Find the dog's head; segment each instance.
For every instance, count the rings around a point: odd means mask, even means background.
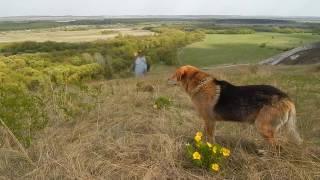
[[[193,77],[195,73],[201,72],[200,71],[200,70],[194,66],[186,65],[187,66],[182,66],[177,69],[176,70],[174,74],[168,79],[168,83],[171,84],[175,85],[181,83],[182,85],[186,83],[186,81],[187,81]]]
[[[168,83],[171,84],[177,85],[178,84],[182,86],[189,95],[193,96],[199,85],[207,80],[211,80],[216,79],[207,73],[195,67],[188,65],[176,69],[175,73],[168,79]],[[201,89],[209,92],[214,92],[214,90],[215,86],[213,84],[211,85]]]
[[[175,85],[179,84],[180,85],[185,89],[187,93],[191,93],[193,89],[197,87],[198,86],[200,81],[209,76],[210,75],[193,66],[188,65],[177,68],[175,72],[168,80],[168,84]]]

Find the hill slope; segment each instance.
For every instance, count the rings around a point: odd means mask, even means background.
[[[10,178],[35,179],[166,179],[206,179],[210,178],[223,179],[316,179],[320,177],[319,171],[320,167],[320,138],[319,134],[320,128],[319,118],[320,98],[319,94],[320,90],[319,77],[319,71],[309,67],[280,67],[258,66],[240,66],[229,68],[218,68],[208,71],[221,79],[225,79],[238,84],[272,84],[288,92],[297,104],[298,120],[298,127],[305,142],[301,148],[291,145],[285,146],[283,150],[277,151],[268,148],[252,126],[220,122],[217,127],[217,142],[231,149],[232,155],[220,172],[216,174],[194,167],[184,154],[185,145],[201,127],[201,121],[193,109],[190,100],[181,88],[168,86],[165,79],[172,73],[173,68],[157,71],[143,79],[125,79],[91,83],[91,86],[101,89],[95,105],[87,114],[83,108],[70,120],[63,120],[62,114],[56,113],[50,116],[50,126],[39,133],[27,150],[31,162],[19,151],[14,142],[10,142],[10,135],[5,136],[8,141],[1,142],[0,155],[0,178],[6,179]],[[160,96],[165,96],[173,99],[173,105],[166,109],[153,109],[154,99]],[[145,92],[137,87],[137,83],[154,86],[154,92]],[[258,148],[269,149],[269,153],[261,157],[254,152]],[[49,102],[46,106],[54,110],[55,106]]]

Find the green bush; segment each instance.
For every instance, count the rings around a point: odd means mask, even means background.
[[[30,144],[33,136],[37,130],[41,129],[46,126],[47,121],[47,117],[45,112],[43,108],[43,104],[42,100],[37,97],[30,94],[26,90],[19,86],[14,84],[0,84],[0,117],[14,134],[25,146],[31,145]]]
[[[57,84],[74,83],[81,81],[89,80],[94,79],[100,74],[103,72],[102,68],[99,64],[95,63],[91,63],[93,64],[88,64],[79,66],[69,65],[59,65],[51,67],[44,69],[44,72],[50,77],[51,81],[52,81]]]
[[[41,71],[34,69],[30,67],[26,67],[21,69],[17,72],[19,73],[23,76],[22,77],[24,83],[29,90],[36,91],[40,89],[41,88],[43,88],[48,85],[49,78],[42,73]]]
[[[261,48],[264,48],[268,45],[266,43],[262,43],[258,46]]]

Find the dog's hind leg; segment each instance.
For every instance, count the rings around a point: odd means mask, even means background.
[[[284,99],[270,106],[264,106],[260,111],[255,121],[257,129],[261,135],[267,139],[269,143],[273,144],[274,145],[278,143],[276,136],[279,135],[284,126],[288,127],[286,129],[290,136],[291,140],[292,140],[297,144],[301,144],[302,140],[298,134],[295,122],[296,120],[295,107],[293,103],[289,100],[288,99]]]
[[[277,128],[281,121],[280,122],[280,117],[278,112],[274,108],[267,106],[265,106],[260,110],[258,115],[257,116],[255,121],[255,125],[257,130],[261,135],[263,137],[273,146],[278,144],[278,142],[276,138],[275,137]]]

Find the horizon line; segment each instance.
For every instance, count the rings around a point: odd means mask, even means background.
[[[0,18],[4,18],[23,17],[107,17],[105,16],[114,17],[120,17],[137,16],[135,17],[144,16],[229,16],[248,17],[274,17],[293,18],[320,18],[320,16],[304,15],[297,15],[293,16],[285,15],[247,15],[227,14],[138,14],[124,15],[126,14],[120,15],[109,15],[105,14],[107,15],[24,15],[4,16],[0,16]]]

